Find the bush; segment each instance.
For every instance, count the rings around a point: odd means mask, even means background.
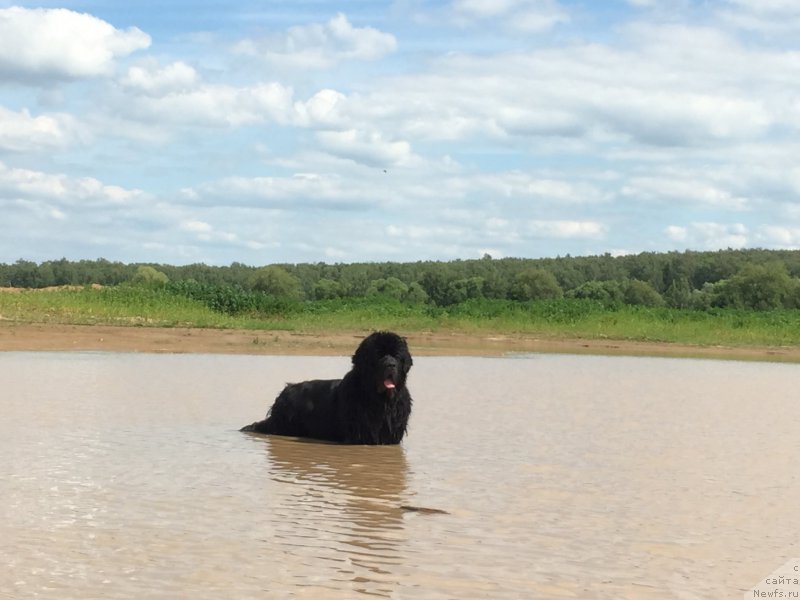
[[[589,281],[574,289],[569,291],[567,295],[569,298],[591,300],[599,302],[606,306],[611,306],[622,303],[624,295],[622,287],[618,281]]]
[[[250,278],[250,287],[255,290],[282,300],[301,300],[303,297],[303,291],[299,280],[295,277],[280,267],[272,265],[258,269]]]
[[[690,308],[692,305],[692,292],[687,277],[675,278],[664,293],[664,298],[668,306],[674,308]]]
[[[455,280],[450,282],[447,287],[445,295],[445,303],[448,305],[460,303],[469,300],[483,297],[484,281],[483,277],[473,277]]]
[[[747,264],[729,279],[718,284],[715,305],[723,307],[743,308],[762,311],[779,309],[792,302],[793,288],[793,281],[789,275],[783,263],[776,262],[763,265]]]
[[[381,296],[394,299],[399,301],[408,293],[408,287],[402,281],[394,277],[375,279],[370,284],[367,291],[367,296]]]
[[[511,298],[519,301],[533,300],[556,299],[563,297],[563,291],[554,275],[550,272],[546,270],[537,268],[532,268],[519,273],[516,277],[511,289]]]
[[[323,300],[339,298],[344,296],[343,286],[339,282],[325,278],[321,278],[314,284],[313,291],[315,300]]]
[[[142,265],[137,268],[136,272],[132,278],[130,283],[141,285],[162,286],[167,284],[169,280],[167,275],[151,266]]]
[[[660,294],[647,282],[634,279],[629,281],[624,291],[624,303],[631,305],[638,305],[652,307],[664,306],[664,301]]]
[[[417,282],[412,282],[408,287],[407,291],[403,298],[403,301],[409,304],[425,304],[429,299],[427,294],[421,285]]]

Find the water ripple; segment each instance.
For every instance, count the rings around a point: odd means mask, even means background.
[[[66,598],[343,598],[447,599],[740,597],[749,587],[798,553],[800,478],[795,477],[800,441],[794,430],[800,411],[795,398],[798,366],[569,356],[503,360],[444,358],[416,360],[411,383],[415,401],[409,436],[401,447],[353,447],[241,434],[236,428],[264,411],[271,393],[309,373],[335,376],[348,364],[345,358],[28,354],[0,355],[3,418],[0,422],[0,597],[57,599]]]

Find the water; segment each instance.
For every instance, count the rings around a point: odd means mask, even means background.
[[[358,598],[735,598],[800,552],[800,517],[798,365],[666,359],[542,355],[509,359],[417,358],[409,380],[415,401],[408,437],[400,447],[349,447],[241,434],[237,428],[260,417],[286,381],[339,376],[349,367],[347,358],[63,353],[0,353],[0,512],[0,598]]]

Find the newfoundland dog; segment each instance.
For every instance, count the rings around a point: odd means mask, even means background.
[[[362,341],[352,357],[352,369],[340,380],[315,380],[286,385],[263,420],[245,426],[241,431],[311,438],[349,444],[399,444],[406,431],[412,400],[406,385],[406,377],[412,365],[412,359],[405,340],[393,332],[374,332]]]

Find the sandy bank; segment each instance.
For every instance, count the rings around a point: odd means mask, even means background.
[[[179,328],[92,326],[48,324],[22,324],[0,321],[0,351],[98,351],[121,352],[261,354],[320,355],[349,355],[367,331],[339,332],[305,332]],[[415,355],[458,355],[499,356],[510,353],[542,352],[547,353],[585,353],[619,355],[640,355],[739,359],[800,362],[800,347],[741,347],[695,346],[666,343],[637,342],[620,340],[548,339],[538,338],[533,335],[503,335],[427,332],[399,332],[407,337]]]

